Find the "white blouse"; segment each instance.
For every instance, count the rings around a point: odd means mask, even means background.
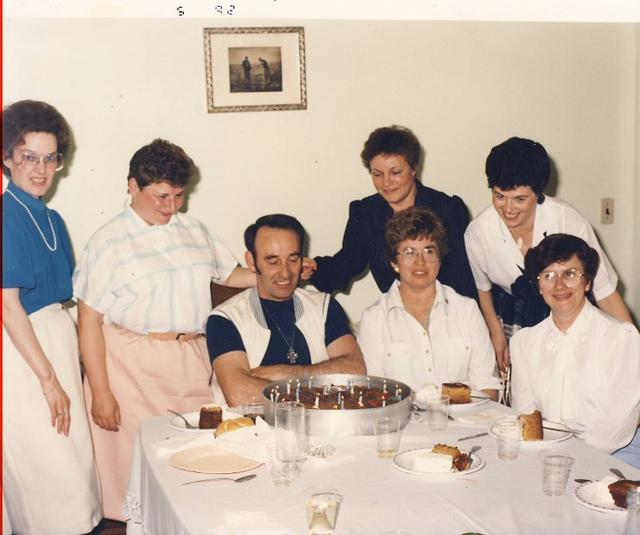
[[[520,329],[512,338],[510,344],[512,367],[512,406],[521,413],[529,413],[536,409],[540,410],[544,418],[584,430],[580,437],[592,446],[610,453],[629,444],[636,430],[640,415],[640,335],[632,324],[619,322],[601,311],[587,301],[572,326],[564,333],[559,330],[550,316],[534,327]]]
[[[181,213],[175,215],[165,225],[147,225],[127,203],[124,211],[98,230],[89,241],[78,262],[73,277],[74,295],[103,315],[105,324],[116,324],[138,333],[159,332],[204,332],[204,326],[211,308],[209,285],[212,278],[222,284],[238,264],[234,256],[219,239],[211,235],[204,225],[196,219]]]
[[[364,355],[368,374],[388,377],[405,383],[416,391],[428,383],[438,384],[459,381],[467,383],[474,389],[499,389],[501,385],[495,374],[495,356],[487,328],[475,301],[457,293],[451,288],[436,281],[436,296],[431,310],[428,331],[405,309],[399,291],[399,281],[395,281],[387,293],[383,294],[378,301],[363,312],[358,331],[358,341]]]
[[[524,269],[524,258],[508,229],[493,206],[489,206],[469,224],[465,233],[465,244],[472,272],[478,289],[484,291],[489,291],[493,282],[511,294],[511,285],[522,273],[520,268]],[[536,246],[545,236],[556,233],[572,234],[581,238],[597,251],[600,257],[600,265],[593,284],[594,297],[598,300],[604,299],[613,293],[617,287],[618,278],[607,257],[602,249],[588,220],[567,203],[561,200],[546,196],[544,203],[536,205],[532,242],[532,246]]]

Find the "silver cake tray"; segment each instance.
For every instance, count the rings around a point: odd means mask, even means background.
[[[270,397],[272,390],[277,387],[283,393],[287,391],[287,383],[293,390],[298,380],[303,387],[347,386],[351,383],[355,386],[364,387],[368,386],[381,389],[385,381],[388,389],[393,393],[398,385],[401,399],[384,407],[340,410],[332,409],[305,409],[306,434],[313,436],[333,436],[370,435],[374,434],[374,423],[386,417],[398,419],[402,428],[406,425],[410,418],[412,391],[410,387],[404,383],[388,378],[372,376],[345,374],[328,374],[281,380],[271,383],[263,389],[265,404],[264,418],[272,426],[275,422],[275,403]]]

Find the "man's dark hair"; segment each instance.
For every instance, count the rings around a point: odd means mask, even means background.
[[[292,216],[284,214],[270,214],[258,218],[255,223],[249,225],[245,231],[244,236],[245,245],[247,249],[256,260],[255,242],[257,233],[260,228],[265,227],[286,230],[291,230],[297,233],[301,254],[304,248],[305,229],[297,219]]]

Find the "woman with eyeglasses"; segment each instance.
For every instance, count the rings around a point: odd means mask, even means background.
[[[469,260],[477,288],[480,307],[488,327],[500,370],[507,370],[509,362],[508,338],[521,327],[534,325],[546,317],[550,311],[523,274],[525,253],[549,234],[564,232],[581,237],[596,249],[601,259],[600,267],[593,281],[593,292],[599,307],[611,315],[623,321],[631,321],[630,313],[616,289],[618,278],[602,249],[588,220],[570,205],[558,199],[543,195],[550,178],[550,158],[541,144],[529,139],[513,137],[492,148],[486,162],[486,174],[492,194],[492,205],[476,217],[467,228],[464,237]]]
[[[615,455],[632,465],[640,468],[640,435],[637,430],[640,414],[640,334],[631,323],[618,321],[591,304],[588,298],[598,271],[599,259],[597,251],[580,238],[565,234],[553,234],[542,240],[539,245],[529,250],[525,258],[525,273],[537,287],[552,314],[536,326],[519,330],[511,340],[512,370],[512,406],[521,413],[528,413],[536,409],[541,411],[543,417],[582,431],[579,437],[592,446],[610,453],[619,450]]]
[[[448,251],[447,236],[443,223],[431,210],[419,206],[395,213],[385,228],[386,252],[391,267],[399,276],[388,291],[363,312],[358,333],[358,340],[365,358],[368,374],[388,377],[408,384],[415,391],[427,384],[440,384],[446,382],[463,382],[478,390],[483,390],[496,400],[500,384],[495,374],[495,359],[488,332],[475,300],[461,295],[437,279],[442,262]]]
[[[13,532],[20,534],[78,534],[90,532],[102,517],[92,445],[82,391],[77,337],[74,322],[62,304],[72,298],[71,279],[74,263],[71,245],[63,220],[57,212],[46,207],[43,198],[52,186],[56,172],[61,170],[71,142],[71,133],[65,120],[55,108],[43,102],[24,100],[3,108],[3,172],[10,181],[2,197],[3,249],[3,417],[4,451],[3,495]]]

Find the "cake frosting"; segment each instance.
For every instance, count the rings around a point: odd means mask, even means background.
[[[427,451],[417,456],[414,460],[413,469],[416,471],[434,473],[450,473],[452,470],[452,456],[450,455],[439,453],[435,453],[431,451]]]
[[[441,389],[436,385],[430,383],[423,386],[416,392],[415,397],[418,401],[425,403],[430,402],[438,402],[441,398]]]

